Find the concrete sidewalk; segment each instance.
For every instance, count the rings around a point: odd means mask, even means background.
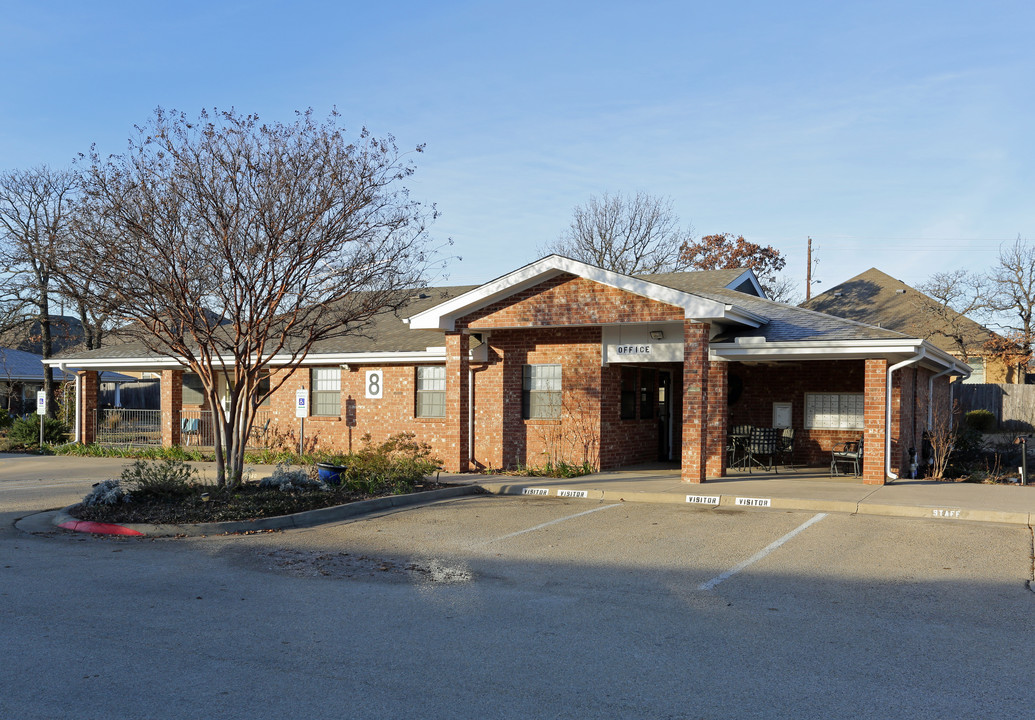
[[[854,477],[831,478],[826,468],[782,469],[777,473],[731,472],[728,477],[710,480],[702,484],[681,483],[679,470],[668,466],[647,465],[570,479],[534,478],[494,475],[442,475],[442,482],[475,483],[493,493],[594,499],[612,502],[646,502],[692,504],[698,506],[789,509],[1031,525],[1035,519],[1035,486],[999,485],[900,479],[884,486],[866,485]]]

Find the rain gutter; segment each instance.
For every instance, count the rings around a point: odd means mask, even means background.
[[[885,476],[892,480],[897,480],[899,476],[891,471],[891,436],[892,410],[891,406],[892,396],[892,375],[894,371],[919,362],[926,356],[926,349],[921,345],[919,353],[913,357],[891,366],[887,369],[886,384],[885,431],[885,447],[884,451],[885,463]]]

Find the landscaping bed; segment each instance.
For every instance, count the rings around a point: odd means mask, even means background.
[[[424,492],[446,487],[434,481],[441,461],[431,456],[429,446],[414,441],[412,434],[399,434],[375,445],[366,437],[365,447],[356,453],[325,458],[337,471],[331,477],[332,481],[313,464],[301,467],[277,466],[273,474],[256,482],[247,481],[230,488],[199,483],[195,469],[182,460],[168,458],[157,462],[140,459],[124,470],[119,478],[97,483],[81,503],[70,508],[67,513],[79,520],[117,524],[184,524],[247,521],[327,508],[363,500]]]
[[[68,510],[69,514],[76,519],[105,523],[124,524],[183,524],[242,521],[285,515],[393,495],[424,492],[443,488],[447,486],[431,481],[414,484],[408,492],[363,493],[344,488],[328,490],[304,490],[288,492],[272,488],[262,488],[256,483],[247,483],[236,489],[225,493],[202,485],[197,493],[174,498],[144,497],[113,505],[86,505],[79,503]],[[201,498],[202,491],[208,494],[207,502]]]

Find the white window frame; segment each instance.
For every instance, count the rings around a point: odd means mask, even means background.
[[[314,367],[310,369],[310,377],[311,381],[310,398],[311,416],[324,417],[341,417],[341,387],[342,369],[336,365],[327,367]]]
[[[441,419],[446,416],[446,370],[444,365],[418,365],[416,368],[414,417],[421,418]],[[428,412],[432,408],[439,412]]]
[[[853,430],[865,430],[865,393],[806,393],[804,427],[808,429]]]
[[[527,364],[522,367],[522,417],[528,420],[559,420],[561,416],[563,381],[563,373],[561,364]]]

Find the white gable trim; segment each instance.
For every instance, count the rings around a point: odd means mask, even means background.
[[[765,318],[733,306],[604,269],[558,255],[551,255],[406,319],[412,329],[454,330],[457,319],[514,294],[564,273],[571,274],[607,286],[660,302],[682,308],[687,319],[706,321],[724,320],[756,327],[767,322]]]

